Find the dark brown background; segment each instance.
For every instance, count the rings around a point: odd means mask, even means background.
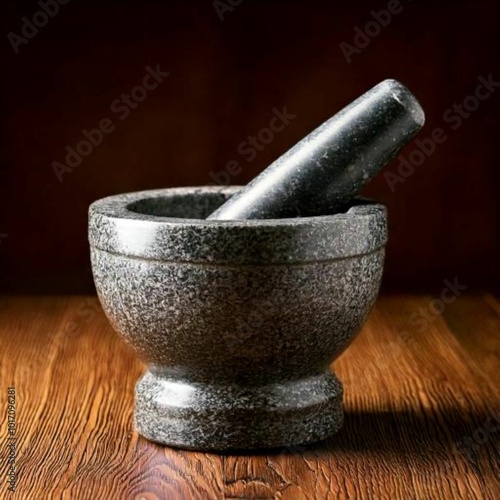
[[[364,192],[389,206],[390,238],[386,263],[385,288],[408,289],[439,287],[444,278],[455,278],[471,287],[496,287],[500,274],[496,262],[499,253],[498,144],[500,89],[454,132],[443,120],[443,112],[475,91],[478,76],[492,74],[500,82],[498,26],[500,8],[495,1],[432,2],[401,1],[404,10],[348,64],[339,47],[340,42],[353,43],[355,26],[363,27],[371,19],[370,10],[385,9],[388,2],[316,2],[243,2],[221,22],[210,0],[195,2],[91,2],[72,0],[15,55],[6,36],[10,31],[20,33],[23,15],[31,18],[38,9],[35,3],[9,2],[2,4],[2,25],[4,141],[1,154],[2,180],[0,233],[9,235],[0,239],[2,290],[20,292],[85,292],[93,290],[86,235],[87,207],[95,199],[116,193],[160,187],[208,184],[210,171],[220,171],[229,160],[238,159],[244,168],[232,183],[246,183],[304,135],[371,86],[388,77],[398,78],[415,92],[427,112],[427,124],[419,138],[428,138],[435,127],[445,128],[449,139],[392,193],[382,175]],[[51,168],[52,161],[64,161],[66,145],[75,146],[82,139],[81,130],[93,128],[105,117],[111,117],[118,128],[60,184]],[[142,81],[147,65],[159,65],[171,75],[122,122],[110,110],[110,103]],[[273,109],[286,107],[298,117],[248,164],[236,151],[239,143],[268,125]],[[410,144],[403,154],[407,157],[416,146]],[[387,168],[396,172],[397,161]]]

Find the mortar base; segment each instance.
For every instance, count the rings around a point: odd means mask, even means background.
[[[343,426],[342,386],[333,373],[329,372],[302,379],[259,387],[228,385],[209,385],[169,378],[148,370],[136,385],[135,425],[139,433],[148,439],[169,446],[205,451],[254,450],[269,448],[289,448],[322,440],[335,433]]]

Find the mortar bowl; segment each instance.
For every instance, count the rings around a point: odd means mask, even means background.
[[[342,386],[329,367],[359,332],[376,298],[380,286],[387,233],[384,206],[357,198],[344,213],[315,217],[238,221],[203,220],[240,188],[211,186],[152,190],[108,197],[91,204],[89,211],[89,237],[93,275],[100,302],[113,327],[149,366],[136,386],[134,420],[138,432],[150,440],[176,447],[201,450],[245,450],[296,446],[321,440],[337,432],[343,424]]]

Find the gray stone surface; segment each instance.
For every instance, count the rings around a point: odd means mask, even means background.
[[[254,449],[298,445],[320,440],[340,430],[343,416],[341,384],[330,371],[329,364],[345,349],[361,327],[377,295],[382,272],[386,234],[386,212],[384,206],[357,199],[345,213],[295,219],[232,221],[202,220],[238,190],[235,186],[167,189],[112,196],[91,204],[89,218],[89,237],[94,278],[100,301],[112,325],[150,366],[136,386],[135,424],[142,436],[169,445],[202,450]]]
[[[418,101],[406,87],[394,80],[385,80],[364,94],[320,126],[274,162],[236,195],[210,215],[209,219],[228,220],[257,219],[321,215],[343,210],[345,205],[406,145],[423,126],[425,119],[424,113]]]

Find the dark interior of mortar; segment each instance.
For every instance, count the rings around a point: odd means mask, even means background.
[[[207,217],[227,200],[230,196],[229,194],[204,192],[193,192],[183,194],[145,198],[131,203],[127,205],[127,209],[133,212],[146,215],[162,217],[198,219],[204,219]]]
[[[205,219],[231,196],[228,194],[213,192],[193,192],[183,194],[145,198],[131,203],[127,205],[127,209],[133,212],[151,216],[175,218],[196,219]],[[340,211],[335,213],[343,213],[353,206],[358,205],[371,204],[373,201],[358,197],[353,200]],[[330,213],[320,214],[323,215],[333,215]]]

